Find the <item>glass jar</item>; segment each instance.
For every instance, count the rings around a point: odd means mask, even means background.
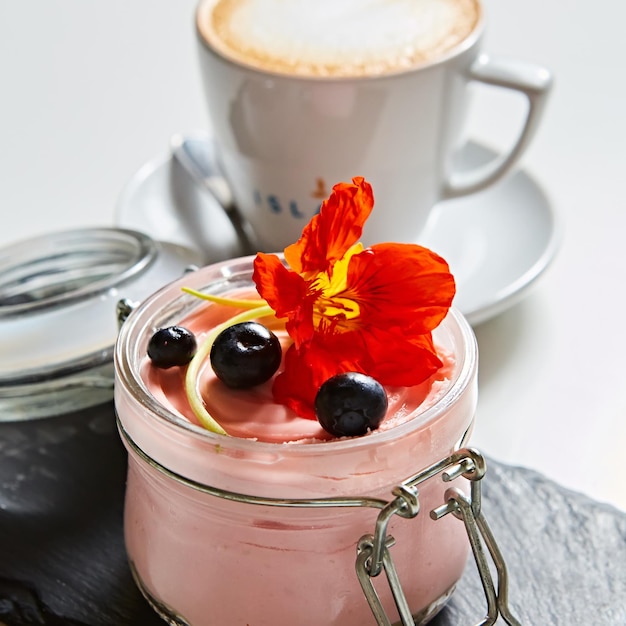
[[[149,339],[156,328],[175,324],[208,304],[181,291],[182,285],[215,294],[252,286],[252,257],[207,266],[160,290],[136,309],[122,326],[115,351],[116,374],[115,397],[118,426],[129,455],[125,516],[126,550],[138,584],[153,606],[169,623],[199,626],[247,625],[358,626],[375,623],[355,570],[359,541],[380,526],[380,510],[405,481],[464,446],[472,430],[477,398],[477,348],[473,333],[464,318],[453,309],[434,334],[437,342],[454,354],[455,364],[449,389],[431,407],[403,425],[369,436],[311,444],[276,444],[219,435],[192,424],[156,400],[140,374]],[[443,606],[463,572],[469,547],[464,525],[450,514],[435,521],[427,513],[445,503],[446,484],[438,476],[419,484],[419,505],[423,513],[409,519],[391,514],[386,527],[389,550],[415,623],[425,623]],[[382,606],[389,615],[398,615],[388,585],[375,581]]]
[[[21,241],[0,249],[0,449],[2,453],[0,465],[4,489],[0,490],[0,509],[5,512],[64,515],[71,506],[74,477],[85,460],[85,451],[90,449],[89,458],[93,460],[99,434],[115,433],[113,406],[113,350],[118,331],[116,304],[122,296],[137,302],[183,273],[196,256],[185,248],[155,241],[135,231],[112,228],[84,228],[53,233]]]
[[[113,588],[128,570],[125,562],[116,560],[116,507],[121,508],[126,470],[126,456],[116,429],[113,402],[113,350],[118,331],[116,304],[122,298],[139,301],[183,273],[198,255],[186,248],[156,241],[138,232],[114,228],[84,228],[52,233],[16,242],[0,249],[0,555],[0,578],[5,585],[6,620],[22,621],[10,610],[37,591],[50,612],[86,622],[98,611],[118,624],[119,606],[113,606],[112,597],[121,597]]]

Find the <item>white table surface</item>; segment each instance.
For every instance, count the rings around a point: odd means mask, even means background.
[[[626,325],[623,312],[626,257],[626,212],[624,193],[626,122],[625,38],[626,4],[612,0],[553,2],[541,0],[485,0],[489,18],[485,49],[490,53],[542,63],[553,71],[556,82],[544,123],[521,165],[545,190],[565,224],[564,241],[555,262],[521,303],[476,329],[481,353],[479,409],[474,444],[495,459],[536,469],[559,483],[626,510],[624,471],[626,444]],[[2,214],[0,245],[55,229],[112,224],[117,197],[125,183],[143,163],[166,150],[172,133],[206,127],[207,121],[198,78],[193,23],[194,0],[109,0],[105,4],[78,0],[37,0],[18,2],[0,1],[0,198]],[[515,134],[523,109],[519,101],[484,89],[477,94],[468,127],[469,135],[496,149],[505,149]]]

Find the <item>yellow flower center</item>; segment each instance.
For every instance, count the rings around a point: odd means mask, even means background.
[[[358,302],[348,296],[349,292],[347,281],[348,266],[352,256],[361,252],[364,246],[358,242],[350,248],[343,257],[334,264],[331,273],[320,273],[315,276],[312,288],[319,291],[320,295],[315,302],[313,313],[313,320],[315,327],[322,330],[326,327],[332,328],[337,331],[344,332],[354,327],[354,321],[360,317],[360,308]]]

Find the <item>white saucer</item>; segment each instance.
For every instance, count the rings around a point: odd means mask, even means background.
[[[115,213],[115,224],[141,231],[160,241],[168,241],[193,248],[199,252],[204,263],[212,263],[242,255],[243,251],[230,221],[221,207],[213,197],[198,186],[168,152],[150,161],[141,167],[125,186],[118,200]]]
[[[476,325],[500,313],[520,300],[553,259],[560,241],[560,227],[555,213],[541,187],[525,171],[519,170],[487,190],[464,198],[447,201],[437,206],[419,243],[428,246],[447,260],[457,281],[456,305],[466,316],[472,325]],[[116,225],[141,231],[158,240],[176,243],[197,249],[206,263],[242,255],[242,249],[229,220],[215,200],[197,187],[168,152],[147,163],[135,174],[122,191],[116,209]],[[493,151],[471,142],[461,153],[458,167],[473,167],[494,157]]]
[[[517,170],[487,190],[465,197],[440,203],[434,210],[426,231],[418,242],[435,251],[446,259],[457,282],[455,304],[474,326],[491,318],[517,303],[553,260],[561,241],[561,223],[545,192],[533,178],[522,170]],[[470,169],[495,158],[496,152],[470,141],[459,155],[458,167]]]

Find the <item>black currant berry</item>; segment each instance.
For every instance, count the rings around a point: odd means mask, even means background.
[[[175,366],[180,366],[188,364],[195,354],[197,347],[196,339],[193,333],[185,328],[177,326],[172,326],[157,330],[149,341],[147,351],[149,357],[154,365],[159,368],[166,369]]]
[[[280,342],[274,333],[258,322],[243,322],[229,327],[219,334],[211,348],[210,357],[211,364],[217,377],[230,388],[241,389],[249,388],[264,383],[272,377],[281,363],[282,351]]]
[[[378,428],[386,413],[388,405],[387,397],[384,389],[380,383],[371,377],[357,372],[349,372],[336,375],[324,382],[318,391],[315,401],[315,413],[322,427],[331,434],[338,437],[345,436],[359,436]]]

